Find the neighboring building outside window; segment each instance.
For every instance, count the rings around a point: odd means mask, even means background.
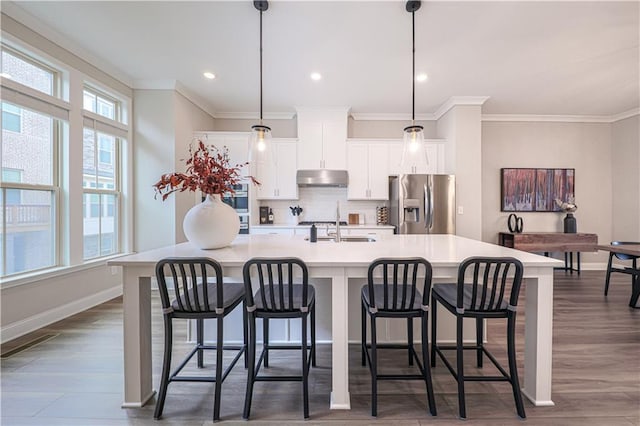
[[[21,109],[14,105],[4,102],[2,104],[2,126],[3,130],[12,131],[17,133],[21,133],[21,122],[22,124]]]

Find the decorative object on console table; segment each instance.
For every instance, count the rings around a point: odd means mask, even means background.
[[[176,173],[164,174],[154,186],[157,195],[161,193],[163,202],[172,192],[194,191],[199,190],[207,196],[204,201],[191,208],[185,216],[183,223],[183,230],[187,239],[200,249],[214,249],[228,246],[238,234],[240,229],[240,221],[238,215],[234,209],[223,202],[221,198],[222,194],[235,194],[234,185],[238,184],[242,178],[240,174],[240,169],[249,163],[230,165],[228,151],[226,147],[221,151],[214,146],[207,147],[202,141],[198,140],[196,150],[189,146],[189,157],[186,161],[187,167],[185,173]],[[247,177],[255,184],[260,184],[252,176]]]
[[[577,209],[577,207],[574,202],[572,197],[568,202],[564,202],[557,198],[554,200],[561,210],[566,213],[563,223],[564,233],[577,233],[577,223],[576,219],[573,214]]]
[[[508,228],[510,232],[515,233],[519,233],[523,232],[523,218],[518,216],[514,214],[510,214],[508,217]]]

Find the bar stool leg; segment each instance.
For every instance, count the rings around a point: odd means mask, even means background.
[[[307,419],[309,418],[309,407],[308,384],[308,377],[309,365],[308,363],[309,357],[307,353],[307,316],[303,315],[301,319],[302,323],[302,337],[301,341],[302,363],[302,374],[303,396],[303,402],[304,418]]]
[[[154,414],[154,418],[158,419],[161,417],[166,397],[169,380],[172,350],[172,324],[171,319],[165,317],[164,345],[163,367],[159,391]]]
[[[428,312],[423,312],[421,318],[421,331],[423,366],[423,373],[426,386],[428,401],[430,413],[433,417],[437,415],[435,400],[433,390],[428,347]]]
[[[311,307],[311,362],[313,367],[316,367],[316,313],[315,300]]]
[[[477,360],[477,367],[482,368],[483,366],[483,349],[482,351],[483,343],[483,322],[484,324],[483,318],[476,318],[476,342],[478,348],[476,352]]]
[[[269,320],[268,318],[264,318],[262,319],[263,323],[263,348],[264,352],[263,363],[264,367],[267,368],[269,367]]]
[[[204,320],[199,318],[196,322],[197,346],[198,344],[197,359],[197,364],[198,368],[203,368],[203,362],[204,350],[202,348],[204,341]]]
[[[223,361],[223,347],[224,343],[223,336],[223,321],[222,316],[216,319],[217,327],[216,352],[216,374],[215,383],[214,406],[213,420],[215,421],[219,420],[220,416],[221,393],[222,383]]]
[[[412,351],[414,342],[413,341],[413,318],[408,318],[407,321],[408,343],[408,356],[409,366],[413,366],[413,355]]]
[[[372,380],[372,416],[377,417],[377,356],[376,319],[375,315],[371,315],[371,361],[370,365]]]
[[[431,358],[430,356],[431,367],[434,368],[436,363],[437,333],[437,300],[432,295],[431,300],[431,309],[432,313],[431,324]]]
[[[606,274],[605,283],[604,295],[607,296],[610,282],[610,278],[612,265],[612,259],[614,255],[613,253],[610,253],[608,263],[607,270]]]
[[[508,349],[508,357],[511,383],[513,392],[518,415],[522,418],[526,418],[525,410],[519,385],[515,347],[515,318],[511,315],[508,319],[507,341]]]
[[[248,420],[250,413],[254,381],[255,371],[256,338],[256,319],[254,315],[249,313],[248,316],[248,326],[249,328],[247,356],[248,360],[247,379],[247,383],[243,415],[243,419]]]
[[[361,301],[361,365],[366,367],[366,349],[367,351],[366,344],[366,309],[365,304]]]
[[[465,394],[464,383],[463,350],[463,316],[457,316],[456,321],[456,335],[457,375],[458,395],[459,411],[459,415],[462,419],[466,418]]]

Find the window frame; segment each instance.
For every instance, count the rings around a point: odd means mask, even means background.
[[[41,191],[51,193],[52,207],[52,218],[51,222],[52,230],[52,248],[53,253],[51,265],[40,268],[31,269],[8,274],[6,272],[6,238],[0,239],[3,254],[0,258],[3,273],[0,277],[5,278],[35,273],[57,267],[61,266],[62,252],[61,232],[62,218],[61,197],[60,154],[61,142],[63,137],[61,121],[55,117],[49,116],[52,120],[52,179],[50,185],[40,184],[33,184],[17,182],[7,182],[2,179],[2,175],[0,172],[0,187],[3,202],[0,208],[4,209],[6,205],[6,189]],[[6,215],[2,213],[2,223],[0,223],[0,228],[2,231],[2,235],[6,235]],[[22,106],[19,107],[22,109],[29,109]],[[38,111],[38,114],[46,115]]]

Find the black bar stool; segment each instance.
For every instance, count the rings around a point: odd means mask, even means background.
[[[223,284],[222,266],[217,262],[207,258],[167,258],[159,261],[156,266],[156,274],[164,315],[164,347],[163,366],[159,393],[154,414],[155,419],[161,418],[169,383],[176,381],[215,382],[215,387],[213,421],[219,420],[220,414],[221,387],[223,382],[240,357],[245,352],[247,336],[244,334],[244,345],[223,346],[223,318],[244,301],[244,287],[242,283]],[[174,318],[191,319],[197,320],[197,342],[195,346],[174,372],[170,374],[172,349],[172,322]],[[197,366],[202,369],[204,350],[216,350],[215,377],[178,375],[196,353],[197,355]],[[203,345],[203,319],[216,319],[217,331],[216,345],[212,346]],[[237,350],[238,352],[228,367],[223,371],[223,350]],[[175,299],[171,301],[168,292],[169,285],[175,293]],[[246,313],[243,312],[243,320],[246,329]]]
[[[372,262],[368,269],[368,283],[361,290],[362,308],[362,366],[368,361],[372,379],[371,412],[373,416],[377,416],[377,380],[423,380],[426,386],[428,402],[431,415],[437,415],[431,377],[428,347],[428,306],[432,275],[432,268],[429,262],[422,258],[397,259],[381,258]],[[377,349],[407,349],[409,366],[415,360],[420,374],[378,374]],[[407,320],[407,344],[377,344],[376,318],[398,318]],[[421,318],[422,359],[422,363],[415,350],[413,340],[413,318]],[[371,322],[371,344],[366,343],[367,332],[366,321],[367,314]],[[418,288],[420,280],[422,288]]]
[[[308,282],[308,270],[306,264],[299,258],[254,258],[245,263],[243,270],[248,320],[248,375],[243,418],[248,419],[250,414],[253,386],[256,381],[302,381],[304,419],[309,418],[308,386],[309,365],[316,366],[315,289]],[[302,358],[302,373],[298,376],[260,376],[259,371],[264,360],[264,367],[268,367],[269,350],[293,350],[301,350]],[[268,321],[272,318],[288,319],[301,318],[301,345],[270,345],[268,338]],[[263,319],[264,335],[263,347],[256,366],[256,318]],[[311,344],[307,343],[307,322],[310,316]],[[259,287],[254,296],[252,276],[256,278]]]
[[[457,284],[434,284],[432,294],[432,335],[431,358],[432,367],[435,367],[435,354],[437,353],[458,383],[459,416],[466,419],[464,381],[507,381],[511,383],[518,414],[522,419],[526,417],[518,379],[515,346],[515,332],[516,312],[523,271],[522,263],[514,258],[491,258],[473,257],[465,260],[459,267]],[[507,318],[507,342],[509,373],[505,371],[483,344],[483,319]],[[437,301],[456,317],[456,346],[450,346],[437,344]],[[463,365],[463,350],[476,350],[477,366],[482,367],[485,354],[502,375],[498,376],[465,376]],[[476,346],[463,346],[463,318],[476,318]],[[455,370],[443,354],[443,350],[456,350],[457,358],[457,369]],[[465,279],[468,269],[471,275],[469,284]]]
[[[631,270],[637,270],[637,260],[639,257],[622,253],[610,252],[608,262],[606,274],[605,284],[604,295],[607,296],[610,282],[611,273],[616,272],[624,273],[632,275],[632,282],[633,284],[635,279]],[[612,264],[614,255],[619,260],[632,261],[631,268],[624,268],[624,269],[615,267],[614,268]],[[617,246],[630,245],[640,245],[640,242],[616,241],[612,241],[611,245]]]

